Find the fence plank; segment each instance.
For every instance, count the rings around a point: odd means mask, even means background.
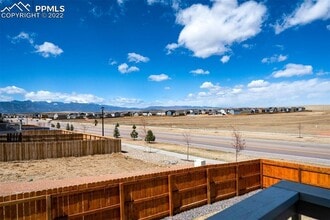
[[[121,220],[125,220],[126,219],[125,210],[125,197],[124,184],[122,183],[119,184],[120,190],[120,218]]]

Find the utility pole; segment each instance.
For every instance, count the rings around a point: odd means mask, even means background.
[[[102,124],[102,136],[104,136],[104,108],[102,105],[101,110]]]

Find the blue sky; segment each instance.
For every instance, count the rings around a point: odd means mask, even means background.
[[[38,18],[26,18],[16,17],[8,12],[19,12],[17,8],[9,8],[20,1],[0,0],[0,101],[23,100],[37,101],[94,103],[128,107],[166,106],[181,105],[227,107],[258,106],[262,107],[319,104],[330,104],[330,0],[269,0],[257,1],[215,0],[211,1],[193,0],[101,0],[92,1],[74,0],[70,1],[58,0],[49,1],[31,0],[22,0],[23,5],[29,4],[29,12],[40,13]],[[36,6],[49,6],[50,11],[41,13]],[[58,18],[48,18],[52,15],[59,16]]]

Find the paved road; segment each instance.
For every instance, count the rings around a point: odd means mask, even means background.
[[[244,153],[253,155],[257,154],[262,156],[264,154],[275,154],[279,155],[304,157],[309,158],[315,158],[325,160],[325,162],[330,164],[330,144],[322,144],[299,142],[293,142],[273,140],[249,139],[245,139],[247,148],[244,151]],[[234,152],[232,145],[232,137],[223,137],[211,135],[206,135],[190,134],[190,144],[196,147],[206,149],[219,150],[229,152]],[[178,144],[185,145],[186,143],[182,133],[175,133],[153,130],[156,136],[156,140],[159,142]],[[94,126],[90,123],[86,124],[72,123],[75,129],[84,132],[92,133],[101,135],[101,125]],[[119,126],[121,137],[125,137],[130,138],[130,132],[133,130],[129,127]],[[105,136],[113,136],[114,125],[105,125]],[[143,134],[142,130],[138,130],[139,134]],[[63,128],[66,128],[63,123]]]
[[[244,150],[244,154],[255,155],[261,156],[275,154],[281,159],[281,154],[287,158],[288,156],[303,158],[307,159],[312,158],[319,159],[326,164],[330,164],[330,144],[320,144],[304,142],[295,142],[272,140],[253,139],[245,138],[247,148]],[[209,149],[230,152],[234,152],[232,145],[233,140],[232,137],[215,136],[215,135],[190,134],[190,144],[193,146],[205,149]],[[184,138],[182,133],[176,133],[161,131],[153,130],[156,137],[156,141],[160,142],[177,144],[186,145]],[[83,132],[101,135],[101,124],[94,126],[91,122],[87,123],[63,122],[61,124],[61,128],[66,128],[67,123],[73,124],[74,126],[75,130]],[[120,130],[121,137],[130,138],[131,127],[125,126],[120,126],[119,130]],[[114,125],[106,124],[104,130],[105,136],[113,136]],[[142,136],[143,132],[144,131],[138,130],[140,137]],[[47,126],[47,123],[41,124],[39,123],[40,126]]]

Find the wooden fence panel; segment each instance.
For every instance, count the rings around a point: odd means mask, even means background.
[[[41,135],[45,135],[60,134],[64,134],[71,133],[64,130],[60,130],[56,129],[57,130],[23,130],[22,133],[24,135],[32,135],[30,136],[36,135],[34,136]]]
[[[330,189],[330,167],[318,167],[312,166],[293,163],[279,161],[265,160],[261,160],[262,166],[262,187],[268,187],[278,182],[283,179],[284,180],[290,180],[296,182],[322,187]]]
[[[46,142],[20,142],[4,143],[0,143],[0,161],[8,161],[31,160],[36,160],[50,158],[70,157],[75,156],[77,157],[90,155],[110,153],[121,152],[121,144],[119,139],[101,139],[97,140],[82,140],[68,141]]]
[[[263,187],[268,187],[278,182],[283,179],[284,180],[291,180],[289,181],[299,182],[299,170],[297,166],[284,166],[278,163],[268,163],[265,161],[262,162],[263,178]]]
[[[120,208],[119,185],[117,184],[113,185],[101,184],[97,187],[85,188],[80,189],[76,186],[67,187],[59,189],[57,193],[51,196],[51,207],[52,219],[57,218],[65,217],[71,219],[120,219]]]
[[[174,214],[202,205],[207,204],[208,200],[207,195],[208,195],[207,191],[208,187],[207,180],[207,172],[205,167],[197,168],[189,170],[187,172],[171,175],[170,179],[171,186],[170,186],[172,201],[171,205],[173,210],[171,212]]]
[[[328,169],[323,171],[307,170],[301,170],[301,183],[317,186],[326,188],[330,188],[330,169]]]
[[[22,138],[22,142],[38,142],[43,141],[41,142],[58,141],[62,141],[79,140],[83,140],[84,138],[84,134],[78,133],[59,134],[44,134],[36,135],[32,134],[28,135],[23,133]]]
[[[23,219],[47,219],[46,212],[46,198],[43,192],[37,192],[23,193],[11,195],[3,197],[0,197],[0,220]]]
[[[135,181],[123,183],[121,186],[121,190],[124,192],[121,199],[122,199],[123,208],[122,213],[122,219],[126,219],[130,220],[137,219],[152,219],[164,217],[169,215],[169,209],[168,176],[163,175],[145,179],[140,179]]]
[[[236,163],[216,165],[211,167],[207,169],[208,183],[208,203],[210,203],[232,197],[236,195],[240,195],[252,191],[261,187],[260,178],[261,173],[260,166],[260,160],[254,160],[250,161],[247,161]]]
[[[208,202],[211,203],[228,198],[230,198],[236,195],[236,166],[235,164],[233,165],[221,166],[208,169],[208,177],[209,191]]]
[[[238,168],[238,177],[237,182],[238,180],[237,194],[240,195],[253,191],[257,189],[261,188],[260,177],[261,173],[260,168],[260,160],[255,160],[253,161],[241,162],[237,164]]]

